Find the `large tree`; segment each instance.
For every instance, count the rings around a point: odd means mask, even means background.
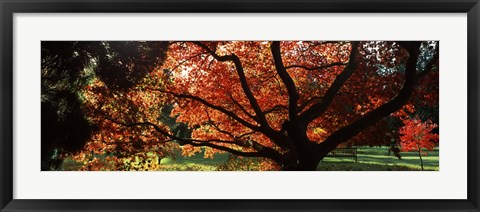
[[[370,41],[366,42],[328,41],[285,41],[261,42],[257,41],[207,42],[170,42],[166,59],[162,65],[148,71],[139,83],[124,89],[116,89],[102,81],[100,76],[84,87],[85,103],[89,121],[99,126],[100,130],[91,137],[85,150],[101,152],[155,152],[165,155],[173,141],[183,146],[184,155],[190,155],[204,148],[206,157],[213,157],[215,153],[225,152],[244,157],[258,157],[267,159],[271,167],[286,170],[315,170],[320,160],[338,146],[350,142],[368,140],[385,144],[385,139],[398,135],[398,128],[392,130],[393,117],[407,118],[415,113],[416,107],[438,108],[438,42],[398,42]],[[187,126],[190,133],[180,133],[165,122],[165,106],[173,107],[170,116]],[[112,160],[119,165],[124,163],[115,155]]]

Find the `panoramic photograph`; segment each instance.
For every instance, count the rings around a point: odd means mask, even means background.
[[[439,41],[230,41],[41,41],[41,171],[439,171],[440,132],[439,115]]]

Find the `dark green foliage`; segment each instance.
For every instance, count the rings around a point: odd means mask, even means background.
[[[165,58],[168,45],[168,42],[137,42],[111,41],[109,42],[102,42],[104,48],[102,53],[97,55],[99,65],[96,72],[97,76],[111,88],[122,89],[126,89],[130,88],[136,84],[146,75],[162,64]]]
[[[41,114],[42,170],[53,170],[58,168],[61,163],[64,154],[79,151],[95,129],[87,120],[83,111],[81,89],[95,76],[99,76],[102,81],[112,89],[129,89],[140,81],[144,76],[152,71],[164,61],[168,43],[164,42],[111,42],[89,41],[42,41],[41,46],[41,99],[42,103]]]

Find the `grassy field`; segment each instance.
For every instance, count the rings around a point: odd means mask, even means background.
[[[317,168],[317,170],[326,171],[398,171],[421,170],[419,155],[415,152],[401,152],[402,160],[400,160],[392,155],[388,156],[388,147],[370,147],[366,148],[358,147],[358,162],[356,163],[352,159],[344,158],[326,158],[321,162]],[[422,156],[425,170],[435,171],[439,170],[439,154],[438,149],[434,151],[428,151],[426,156]]]
[[[320,171],[408,171],[421,170],[420,161],[417,152],[401,152],[402,160],[388,154],[388,147],[358,147],[358,160],[356,163],[353,159],[347,158],[335,158],[327,157],[321,162],[317,168]],[[167,159],[162,159],[162,165],[164,164],[168,170],[186,170],[202,170],[207,171],[216,170],[217,166],[227,161],[228,157],[227,154],[221,155],[216,155],[214,159],[204,159],[200,153],[190,158],[179,157],[175,160]],[[424,164],[424,170],[429,171],[434,171],[439,170],[439,163],[438,150],[427,152],[427,155],[422,157]]]
[[[228,161],[228,154],[216,154],[214,159],[205,159],[202,153],[198,153],[193,156],[189,157],[183,157],[179,152],[175,159],[167,158],[163,158],[160,163],[163,169],[164,170],[173,171],[177,170],[178,171],[216,171],[218,166]]]
[[[328,157],[318,164],[317,170],[322,171],[412,171],[421,171],[420,160],[416,152],[401,152],[402,160],[388,154],[388,147],[358,147],[358,162],[356,162],[352,159],[348,158],[332,158]],[[183,157],[179,154],[175,159],[169,158],[163,158],[160,162],[160,166],[161,170],[170,171],[213,171],[218,170],[218,167],[227,162],[229,157],[228,154],[217,154],[214,159],[204,159],[202,153],[199,153],[191,157]],[[429,151],[426,156],[422,156],[424,164],[424,169],[427,171],[435,171],[439,170],[439,163],[438,150],[433,151]],[[63,170],[72,170],[76,165],[69,162],[65,162]]]

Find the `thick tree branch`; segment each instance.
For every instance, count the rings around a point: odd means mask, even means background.
[[[206,45],[200,42],[192,42],[205,50],[213,56],[217,60],[222,62],[227,61],[233,62],[237,71],[241,84],[241,86],[249,102],[255,113],[259,123],[260,123],[260,127],[252,128],[251,129],[261,132],[271,139],[271,141],[283,148],[291,145],[282,133],[276,131],[271,127],[266,119],[265,114],[261,109],[250,88],[247,81],[246,76],[241,63],[240,59],[234,54],[227,55],[223,56],[218,55],[215,51],[211,49]]]
[[[280,42],[278,41],[274,41],[271,45],[271,49],[274,61],[275,66],[278,74],[283,82],[287,90],[289,97],[289,111],[288,109],[289,117],[290,121],[297,123],[297,102],[299,98],[299,95],[296,89],[295,83],[288,73],[285,68],[282,60],[280,46]]]
[[[357,64],[355,60],[357,55],[358,51],[359,42],[351,42],[351,52],[349,58],[349,63],[342,72],[337,76],[332,84],[323,97],[321,101],[313,105],[301,114],[300,115],[301,122],[306,125],[318,117],[327,110],[329,106],[338,92],[344,84],[350,77],[353,73],[357,66]]]
[[[212,143],[213,142],[217,143],[232,144],[241,146],[245,146],[234,141],[228,141],[216,139],[204,140],[192,139],[182,138],[171,134],[165,131],[155,124],[150,122],[146,122],[124,123],[109,117],[105,115],[104,118],[114,123],[121,125],[125,127],[144,126],[148,126],[153,127],[156,131],[165,136],[171,139],[180,141],[183,145],[188,144],[194,146],[205,146],[217,149],[231,153],[237,155],[247,157],[262,157],[269,158],[276,161],[281,161],[282,155],[273,149],[264,146],[252,141],[252,146],[257,152],[246,152],[237,150],[224,146]]]
[[[147,89],[160,92],[169,94],[177,98],[184,99],[190,99],[199,102],[208,107],[216,110],[221,112],[226,115],[232,118],[246,127],[256,131],[262,132],[264,131],[261,127],[254,125],[247,121],[241,118],[237,115],[231,111],[228,110],[220,106],[215,105],[211,103],[200,97],[188,94],[179,94],[172,92],[164,90],[151,88],[147,88]]]
[[[201,47],[209,53],[217,60],[223,62],[228,61],[233,62],[237,71],[241,84],[241,86],[254,111],[255,111],[256,115],[262,126],[269,127],[268,123],[265,117],[265,115],[262,111],[248,84],[244,70],[241,62],[239,58],[234,54],[223,56],[216,54],[216,52],[204,44],[200,42],[192,42],[195,44]]]
[[[204,146],[209,147],[220,150],[228,152],[239,156],[248,157],[268,157],[262,153],[258,152],[245,152],[233,149],[223,146],[222,146],[207,142],[192,142],[190,143],[186,143],[193,146]]]
[[[228,152],[239,156],[246,157],[262,157],[271,159],[277,162],[277,163],[281,163],[282,159],[282,155],[270,148],[264,148],[260,149],[255,152],[246,152],[237,150],[223,146],[222,146],[207,142],[194,142],[190,143],[187,143],[193,146],[204,146]]]
[[[270,140],[281,147],[285,147],[286,144],[285,141],[280,133],[278,133],[269,127],[262,126],[258,126],[254,125],[247,121],[241,118],[237,115],[231,111],[219,106],[213,104],[199,97],[187,94],[179,94],[172,92],[159,89],[147,88],[147,89],[161,92],[166,93],[178,98],[191,99],[197,101],[210,108],[219,111],[235,120],[246,127],[254,131],[262,133],[271,139]]]
[[[421,42],[410,42],[402,44],[409,51],[409,59],[407,60],[404,84],[397,96],[388,102],[368,113],[351,124],[339,130],[332,134],[323,142],[318,145],[320,154],[325,154],[331,151],[339,145],[360,132],[364,129],[380,120],[381,119],[400,109],[409,99],[414,89],[416,77],[416,66],[419,54],[419,49]]]

